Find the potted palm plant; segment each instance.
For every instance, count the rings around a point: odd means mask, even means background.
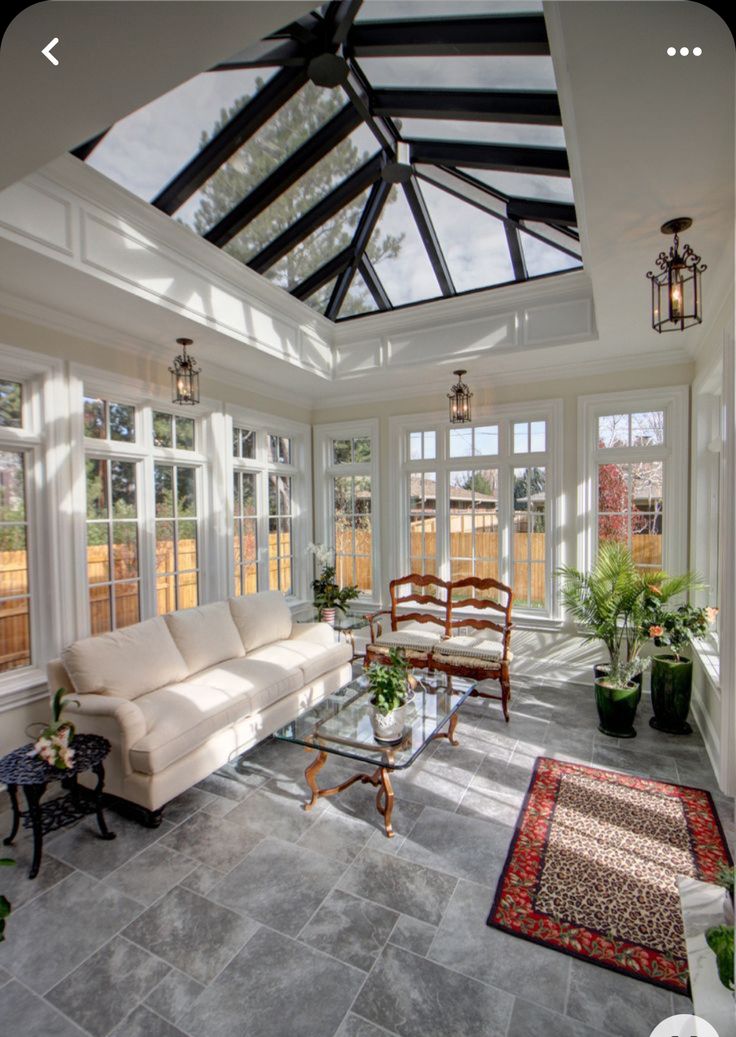
[[[661,597],[655,601],[649,617],[650,621],[646,631],[657,647],[667,647],[671,649],[670,653],[653,656],[651,682],[651,695],[654,714],[649,725],[668,734],[689,734],[693,731],[687,720],[691,701],[693,662],[682,654],[694,638],[702,638],[707,632],[709,624],[715,620],[717,609],[684,604],[674,609],[666,609]]]
[[[394,743],[400,741],[404,734],[406,706],[413,695],[412,685],[416,683],[410,673],[410,667],[403,652],[392,648],[387,664],[374,662],[365,670],[371,692],[370,705],[370,717],[376,740],[381,742]]]
[[[646,663],[639,654],[639,642],[643,643],[638,613],[646,588],[627,547],[617,542],[601,543],[596,562],[588,573],[570,567],[562,567],[558,572],[562,579],[562,599],[564,608],[583,628],[585,640],[602,640],[608,654],[608,661],[595,666],[594,683],[601,732],[615,737],[635,737],[633,722],[641,693],[640,674]]]

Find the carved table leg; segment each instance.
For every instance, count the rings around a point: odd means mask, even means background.
[[[4,845],[11,845],[17,834],[20,822],[20,812],[18,804],[17,791],[17,784],[8,784],[7,789],[11,803],[13,815],[11,831],[9,836],[3,840]]]
[[[391,822],[391,818],[394,802],[394,795],[389,775],[389,771],[385,768],[380,768],[380,784],[376,798],[376,806],[379,813],[383,815],[387,838],[392,838],[395,834],[392,828]]]
[[[29,815],[31,820],[33,835],[33,856],[31,868],[29,874],[29,879],[35,879],[39,871],[42,857],[43,838],[42,817],[40,801],[46,787],[45,783],[38,785],[27,785],[23,786],[25,797],[27,801]]]
[[[316,782],[316,776],[326,762],[328,755],[325,751],[321,751],[316,758],[305,770],[305,777],[312,793],[312,798],[310,802],[304,805],[304,809],[309,812],[319,798],[320,792]]]
[[[102,792],[104,785],[104,767],[101,762],[93,767],[93,771],[97,778],[97,784],[94,791],[94,801],[96,817],[102,840],[112,840],[116,838],[116,833],[110,832],[107,827],[103,813],[102,802]]]
[[[447,732],[438,732],[432,737],[435,739],[447,738],[452,746],[457,747],[460,743],[454,736],[459,714],[456,712],[451,716]]]

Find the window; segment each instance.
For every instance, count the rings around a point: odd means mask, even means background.
[[[156,594],[158,615],[174,610],[195,607],[198,603],[198,527],[196,481],[196,468],[181,465],[156,463],[154,467],[156,551]]]
[[[297,580],[300,591],[304,592],[302,567],[294,565],[297,554],[295,537],[304,547],[309,537],[304,525],[308,514],[300,502],[304,493],[303,436],[243,426],[236,421],[233,427],[233,577],[234,594],[242,595],[265,589],[277,589],[288,595],[295,595]]]
[[[678,572],[687,569],[686,541],[687,521],[686,485],[687,473],[687,389],[666,389],[657,391],[640,390],[580,398],[580,434],[584,456],[580,496],[584,533],[581,539],[580,568],[588,568],[594,559],[599,543],[617,542],[628,546],[639,569]]]
[[[559,439],[561,404],[549,403],[497,408],[492,420],[459,427],[450,425],[443,415],[420,425],[400,418],[391,422],[398,438],[396,478],[391,480],[400,488],[393,510],[401,523],[394,563],[396,570],[435,574],[448,581],[470,576],[490,578],[512,586],[516,608],[538,615],[556,615],[556,609],[551,590],[559,534],[548,535],[554,516],[555,488],[560,477],[554,451]]]
[[[195,420],[162,412],[153,411],[153,447],[173,448],[192,451],[195,449]]]
[[[21,383],[4,380],[0,380],[0,427],[13,428],[20,428],[22,424],[22,411],[23,393]]]
[[[0,672],[31,665],[30,591],[28,551],[28,525],[26,505],[26,456],[24,452],[0,448],[0,647]],[[6,409],[5,387],[12,383],[2,382],[0,386],[0,426],[20,427],[20,386],[17,395],[17,410],[15,403]]]
[[[315,448],[321,477],[316,502],[316,521],[317,537],[334,549],[336,578],[340,586],[356,585],[363,600],[379,600],[377,571],[378,549],[374,517],[377,513],[378,459],[378,432],[376,421],[357,425],[339,424],[315,429]],[[429,456],[433,451],[433,444],[429,436],[426,441],[419,442],[415,448]]]
[[[100,398],[84,397],[84,434],[85,438],[117,441],[135,443],[135,406],[107,401]]]
[[[140,618],[140,583],[137,504],[136,464],[131,461],[88,457],[86,461],[87,531],[86,543],[87,573],[91,633],[96,634],[138,622]]]
[[[722,387],[723,375],[720,362],[703,372],[693,384],[692,460],[691,543],[692,567],[701,574],[707,587],[692,596],[699,605],[720,607],[722,594],[720,564],[720,549],[723,531],[732,520],[732,511],[728,508],[721,509],[722,458],[724,437],[724,421]],[[711,637],[719,638],[720,614],[710,629]]]

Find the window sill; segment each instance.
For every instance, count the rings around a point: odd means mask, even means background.
[[[708,680],[715,689],[720,692],[720,659],[718,642],[713,638],[709,638],[705,640],[692,642],[694,652],[704,671]]]
[[[0,712],[11,710],[28,704],[48,695],[47,681],[45,672],[36,668],[26,668],[21,671],[6,673],[0,680]]]

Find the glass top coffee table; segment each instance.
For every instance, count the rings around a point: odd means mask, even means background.
[[[312,795],[304,810],[310,810],[320,797],[335,795],[357,782],[368,783],[378,788],[375,807],[383,817],[387,837],[394,836],[391,821],[394,797],[390,779],[390,771],[408,768],[434,738],[447,738],[453,747],[459,744],[454,736],[459,710],[474,688],[476,682],[439,673],[431,674],[415,670],[414,675],[418,680],[413,701],[407,712],[407,721],[401,741],[391,745],[379,743],[374,736],[368,709],[371,693],[364,678],[358,678],[340,689],[275,733],[274,738],[314,749],[318,754],[304,773]],[[320,790],[316,776],[327,760],[330,753],[373,766],[373,773],[359,772],[337,786]],[[440,730],[447,724],[447,731]]]

